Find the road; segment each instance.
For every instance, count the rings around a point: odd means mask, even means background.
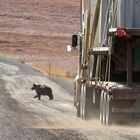
[[[132,124],[125,126],[124,125],[118,126],[114,125],[110,127],[105,127],[101,126],[98,120],[94,119],[87,121],[83,121],[76,117],[76,111],[73,105],[73,98],[70,91],[70,88],[67,88],[69,82],[62,82],[62,80],[55,79],[51,80],[46,76],[26,65],[16,61],[10,60],[4,57],[0,57],[0,139],[3,140],[49,140],[58,140],[56,139],[65,140],[99,140],[103,139],[108,140],[140,140],[140,127],[138,123]],[[40,100],[33,98],[35,91],[32,91],[31,88],[33,83],[44,84],[48,85],[52,88],[55,99],[51,101],[45,95]]]

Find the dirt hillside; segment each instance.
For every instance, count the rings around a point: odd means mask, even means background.
[[[80,9],[79,5],[81,0],[70,0],[72,1],[66,0],[33,0],[27,1],[29,0],[1,0],[0,7],[0,54],[12,58],[16,59],[22,62],[27,64],[32,65],[38,68],[55,75],[61,75],[69,77],[73,77],[76,73],[77,65],[77,60],[78,60],[77,56],[78,52],[76,50],[70,53],[66,52],[66,46],[71,44],[71,36],[75,31],[79,31],[79,17],[80,17],[79,13]]]

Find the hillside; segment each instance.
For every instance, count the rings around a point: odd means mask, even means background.
[[[79,0],[70,0],[72,1],[66,0],[29,0],[31,1],[25,0],[1,0],[0,7],[0,54],[20,61],[36,67],[44,71],[48,72],[50,66],[50,73],[56,75],[61,75],[69,77],[73,77],[75,75],[77,67],[77,59],[78,61],[77,54],[78,54],[76,50],[70,53],[66,52],[66,46],[71,44],[71,36],[75,31],[79,31],[79,8],[80,10],[79,4],[80,4]]]

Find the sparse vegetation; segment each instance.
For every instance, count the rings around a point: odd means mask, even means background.
[[[51,66],[51,68],[38,64],[32,64],[32,68],[33,67],[46,74],[56,76],[64,76],[63,72],[59,69],[57,68],[52,68]]]
[[[69,54],[66,51],[66,46],[71,43],[71,36],[75,31],[79,31],[79,7],[79,0],[74,1],[64,0],[41,0],[37,2],[33,0],[19,0],[21,1],[13,0],[10,3],[10,0],[2,0],[0,7],[0,19],[1,17],[0,26],[0,54],[11,58],[30,65],[39,65],[37,67],[49,74],[49,65],[48,65],[50,57],[52,57],[51,64],[52,66],[51,71],[51,75],[64,76],[62,77],[72,78],[76,71],[77,67],[77,53],[78,52],[74,51]]]
[[[55,68],[51,67],[51,68],[38,64],[32,64],[32,67],[40,71],[45,74],[53,76],[58,76],[68,79],[72,79],[76,76],[75,75],[69,72],[65,72],[58,68]]]

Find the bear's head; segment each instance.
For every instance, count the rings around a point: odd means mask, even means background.
[[[36,84],[34,82],[33,85],[31,89],[32,90],[34,90],[36,88]]]

